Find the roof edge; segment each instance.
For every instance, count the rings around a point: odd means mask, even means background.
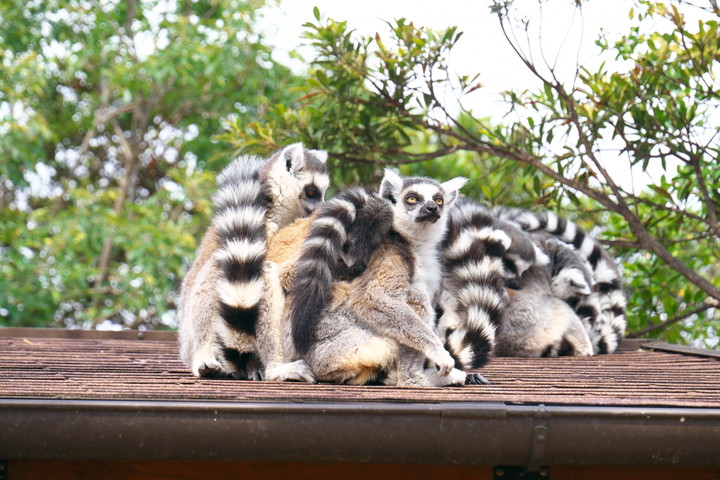
[[[315,403],[309,404],[190,402],[38,400],[0,399],[0,421],[4,433],[0,438],[0,458],[11,459],[287,461],[520,465],[532,468],[544,465],[657,465],[718,466],[717,446],[720,441],[720,409],[690,408],[594,407],[530,405],[511,405],[500,403],[383,404],[379,403]]]
[[[18,327],[0,327],[0,338],[8,338],[12,337],[21,338],[52,338],[85,339],[125,340],[177,341],[177,332],[168,330],[164,331],[158,330],[95,330],[50,328]]]
[[[716,358],[720,358],[720,351],[710,349],[694,347],[686,345],[674,344],[669,343],[657,340],[644,340],[640,342],[640,347],[646,350],[660,351],[664,352],[675,353],[704,357]]]

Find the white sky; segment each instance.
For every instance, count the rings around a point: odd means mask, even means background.
[[[501,115],[507,110],[500,102],[500,92],[510,89],[532,89],[539,85],[511,49],[503,36],[497,17],[489,11],[490,1],[466,0],[365,0],[361,2],[330,0],[281,0],[279,8],[269,9],[267,14],[268,40],[282,49],[298,49],[302,44],[302,24],[314,20],[312,7],[317,6],[324,17],[347,21],[350,28],[365,36],[371,36],[378,32],[382,35],[387,33],[386,21],[404,17],[418,26],[425,26],[439,30],[456,25],[464,34],[454,49],[450,60],[452,69],[460,74],[481,73],[480,80],[485,86],[473,100],[473,107],[481,115]],[[537,0],[525,0],[517,3],[529,8],[522,10],[534,24],[543,24],[542,43],[547,59],[552,62],[560,50],[559,71],[565,75],[571,75],[574,71],[578,54],[581,62],[591,61],[593,54],[597,52],[594,42],[601,30],[618,33],[626,31],[629,23],[628,14],[633,2],[629,0],[607,0],[586,2],[582,10],[583,16],[574,16],[573,0],[557,0],[545,3],[541,23]],[[308,48],[300,48],[310,58],[313,52]],[[569,31],[568,41],[559,48]],[[582,38],[582,45],[577,45],[578,38]]]
[[[281,0],[278,8],[269,8],[266,18],[267,41],[278,46],[277,59],[288,63],[284,50],[297,50],[310,59],[313,55],[312,49],[302,44],[303,23],[314,22],[313,7],[317,6],[324,18],[347,21],[349,28],[364,36],[373,36],[377,31],[384,37],[389,32],[385,22],[403,17],[419,26],[424,26],[439,30],[456,25],[464,34],[452,52],[449,69],[459,74],[480,74],[479,81],[485,86],[471,95],[465,106],[471,108],[475,115],[492,118],[499,122],[508,111],[508,107],[501,97],[502,92],[508,90],[537,90],[541,85],[522,63],[504,38],[497,16],[490,12],[490,1],[466,0],[365,0],[361,2],[330,0]],[[533,26],[529,36],[535,62],[542,64],[542,54],[548,64],[555,64],[558,77],[568,82],[572,80],[578,63],[590,67],[600,64],[599,49],[594,43],[600,33],[605,32],[611,40],[629,31],[630,21],[628,13],[633,6],[633,0],[598,0],[585,2],[580,15],[572,0],[555,0],[551,1],[523,0],[517,2],[522,8],[520,17],[528,18]],[[636,191],[648,183],[657,181],[661,172],[656,172],[651,176],[637,169],[631,172],[628,162],[606,153],[616,181],[625,188]],[[301,71],[304,66],[301,61],[290,62],[294,69]]]

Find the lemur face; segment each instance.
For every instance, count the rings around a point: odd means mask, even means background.
[[[534,266],[547,266],[549,259],[535,244],[527,233],[521,230],[508,222],[497,220],[494,223],[511,238],[512,242],[503,259],[503,276],[506,282],[507,287],[513,289],[517,289],[521,288],[521,278],[525,272]]]
[[[444,195],[438,185],[418,182],[407,186],[399,195],[407,215],[412,218],[414,222],[418,223],[423,222],[436,223],[443,213],[444,205]]]
[[[298,185],[298,195],[300,203],[308,215],[312,213],[317,207],[323,203],[325,194],[329,185],[329,178],[325,164],[327,153],[322,151],[304,149],[303,154],[303,160],[302,164],[288,167],[288,171],[295,177]]]
[[[325,193],[329,185],[329,177],[326,165],[327,153],[323,151],[306,149],[300,142],[284,148],[271,159],[271,166],[267,174],[269,192],[273,197],[277,213],[280,217],[275,220],[282,226],[299,217],[308,215],[323,203]]]
[[[391,170],[387,169],[380,188],[380,195],[392,204],[394,217],[394,228],[401,233],[408,235],[417,235],[428,229],[440,232],[444,231],[447,210],[458,196],[458,190],[465,184],[466,179],[459,177],[441,184],[432,179],[421,177],[402,178]],[[443,219],[442,225],[436,225],[440,219]]]

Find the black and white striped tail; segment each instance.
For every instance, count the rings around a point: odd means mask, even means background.
[[[267,208],[267,196],[259,180],[260,171],[264,163],[261,158],[244,156],[235,160],[219,174],[217,181],[218,188],[213,197],[215,212],[212,222],[220,239],[221,247],[215,252],[215,260],[223,273],[218,285],[221,313],[225,321],[237,330],[254,336],[259,303],[264,291],[263,266],[267,249],[267,242],[265,228],[265,216]]]
[[[343,277],[357,275],[364,269],[371,255],[380,244],[392,226],[392,211],[389,205],[376,194],[360,188],[353,188],[347,190],[328,202],[319,210],[308,235],[301,248],[301,253],[295,269],[294,280],[288,292],[290,299],[290,318],[293,342],[298,354],[303,355],[308,351],[313,340],[316,326],[330,299],[333,281],[336,277],[339,260],[343,259],[344,272]]]
[[[558,216],[551,212],[534,212],[513,208],[501,208],[494,212],[500,217],[514,222],[527,231],[543,231],[554,235],[563,241],[573,246],[589,262],[593,275],[593,292],[587,302],[580,304],[576,310],[581,319],[589,315],[588,309],[600,307],[589,332],[595,353],[612,353],[617,347],[624,334],[626,323],[625,313],[626,303],[621,274],[616,264],[599,243],[573,222]]]
[[[503,269],[503,258],[511,242],[510,237],[502,231],[491,226],[492,220],[481,215],[473,215],[471,210],[454,209],[451,214],[448,234],[443,248],[444,264],[446,269],[442,306],[444,312],[439,321],[439,330],[445,332],[445,346],[455,359],[457,368],[464,370],[481,367],[487,363],[493,354],[495,342],[495,332],[509,300],[504,286]]]

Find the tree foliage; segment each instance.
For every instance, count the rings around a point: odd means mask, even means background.
[[[228,145],[212,140],[229,118],[261,118],[267,105],[284,102],[296,78],[284,67],[275,62],[254,27],[261,1],[220,0],[184,2],[162,1],[48,0],[0,3],[0,49],[3,59],[0,69],[0,222],[0,323],[7,325],[93,326],[106,322],[135,327],[172,323],[173,298],[186,263],[210,217],[210,198],[215,172],[227,162]]]
[[[535,204],[541,208],[551,208],[573,218],[604,240],[624,265],[629,300],[629,334],[655,335],[672,341],[697,341],[716,348],[720,294],[720,273],[716,259],[720,253],[720,188],[717,60],[720,56],[717,7],[710,1],[706,9],[681,1],[669,3],[638,2],[631,31],[614,41],[601,36],[597,41],[598,57],[607,61],[596,68],[578,66],[573,79],[561,80],[555,66],[537,59],[527,50],[530,21],[519,17],[513,1],[494,1],[492,7],[511,47],[542,86],[536,91],[507,91],[506,99],[517,120],[490,121],[465,108],[465,99],[480,87],[477,76],[452,77],[446,61],[462,34],[453,27],[441,32],[420,28],[403,19],[393,22],[388,36],[359,37],[346,22],[323,18],[316,10],[316,21],[307,25],[307,37],[317,52],[307,87],[298,92],[297,104],[273,106],[268,118],[253,123],[248,130],[232,129],[237,148],[252,148],[298,132],[307,140],[330,150],[342,173],[352,165],[369,178],[381,164],[404,165],[405,171],[423,170],[441,177],[464,174],[474,181],[465,193],[492,203]],[[654,173],[658,179],[639,191],[618,180],[618,172],[631,170]],[[356,180],[344,172],[338,179],[346,182]],[[687,19],[690,14],[701,19],[691,24]]]
[[[462,174],[472,180],[464,192],[487,203],[549,208],[572,218],[603,240],[623,264],[629,297],[629,333],[718,347],[720,192],[717,61],[720,55],[716,3],[637,1],[631,29],[619,38],[597,38],[598,63],[578,66],[572,78],[562,78],[556,67],[528,50],[534,20],[521,17],[514,1],[496,0],[491,5],[509,44],[541,87],[505,93],[509,114],[501,119],[481,117],[468,106],[481,86],[478,74],[454,76],[447,59],[463,35],[455,27],[437,32],[401,19],[388,23],[388,35],[357,36],[348,22],[323,18],[318,10],[305,30],[316,55],[306,78],[299,79],[273,60],[253,26],[261,1],[222,0],[189,2],[76,0],[47,0],[43,2],[6,2],[0,5],[0,80],[0,286],[0,322],[7,325],[95,325],[107,321],[132,327],[159,325],[174,309],[173,297],[185,264],[210,216],[213,175],[233,153],[267,153],[284,144],[301,140],[311,147],[329,150],[335,186],[376,181],[384,165],[398,165],[405,174],[418,173],[443,179]],[[645,188],[635,188],[617,175],[630,170],[654,175]]]

